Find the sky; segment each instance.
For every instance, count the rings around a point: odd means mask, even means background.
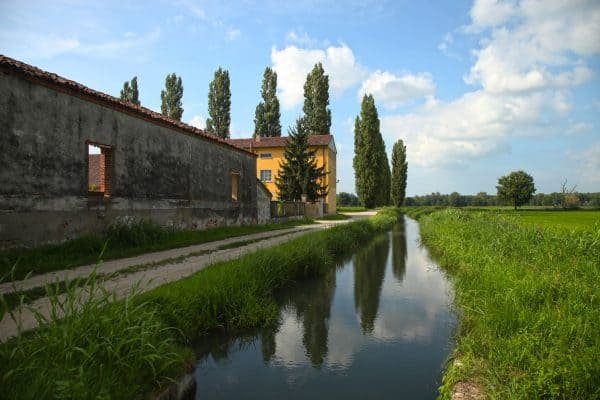
[[[254,130],[254,112],[259,100],[264,69],[269,66],[277,71],[283,133],[302,113],[303,83],[315,63],[322,62],[330,82],[331,131],[336,142],[338,191],[355,192],[353,161],[353,128],[363,94],[374,95],[388,156],[395,142],[401,138],[407,146],[408,168],[407,196],[434,192],[472,194],[484,191],[493,195],[499,177],[520,169],[533,176],[538,193],[559,191],[564,180],[581,192],[600,191],[600,0],[577,0],[373,1],[369,0],[159,1],[0,0],[0,53],[76,81],[101,92],[118,96],[124,82],[137,75],[142,106],[160,112],[160,95],[167,74],[174,72],[183,79],[183,121],[202,129],[206,123],[208,86],[218,66],[229,70],[231,82],[231,137],[250,137]]]

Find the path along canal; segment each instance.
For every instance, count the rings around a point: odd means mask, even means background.
[[[280,307],[280,326],[237,337],[211,336],[198,345],[197,380],[197,399],[368,399],[404,398],[409,399],[435,399],[446,359],[452,348],[452,339],[456,318],[451,309],[452,295],[451,286],[426,249],[420,246],[418,224],[406,216],[390,232],[374,238],[324,277],[296,284],[278,295]]]

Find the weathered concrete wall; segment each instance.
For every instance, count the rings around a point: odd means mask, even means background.
[[[0,194],[0,248],[23,244],[34,245],[65,240],[86,232],[98,231],[115,222],[146,218],[164,225],[198,229],[210,226],[257,222],[256,162],[254,156],[219,143],[151,122],[140,117],[25,80],[9,72],[0,71]],[[112,147],[113,165],[109,172],[112,176],[110,197],[88,196],[88,141]],[[240,173],[240,201],[234,202],[231,197],[231,172]]]
[[[271,194],[257,178],[257,215],[258,223],[264,224],[270,222],[271,218]]]

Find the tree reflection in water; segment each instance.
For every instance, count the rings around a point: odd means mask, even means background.
[[[392,268],[394,276],[401,285],[406,272],[407,249],[406,228],[404,218],[401,218],[392,230]]]
[[[388,233],[377,237],[363,249],[356,254],[354,260],[354,291],[355,307],[360,314],[362,331],[369,334],[373,332],[374,324],[378,311],[382,285],[384,280],[386,266],[388,258],[390,242]]]
[[[303,335],[302,340],[307,357],[311,362],[313,366],[321,366],[327,355],[328,349],[328,331],[331,306],[335,291],[336,283],[336,272],[334,268],[326,272],[325,276],[315,280],[310,281],[300,285],[296,285],[285,293],[285,298],[282,298],[283,306],[287,308],[291,308],[295,311],[297,320],[302,322],[303,330]]]

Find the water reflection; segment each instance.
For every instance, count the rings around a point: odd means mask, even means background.
[[[392,268],[394,276],[398,281],[401,284],[404,278],[406,271],[406,262],[408,254],[407,252],[406,231],[405,221],[402,219],[392,228],[392,253],[393,261]]]
[[[356,254],[353,261],[354,271],[354,301],[356,309],[360,314],[362,331],[369,334],[373,331],[375,319],[378,311],[382,284],[383,284],[389,251],[389,235],[385,234],[376,238],[363,249]]]
[[[413,220],[400,223],[389,233],[376,238],[351,258],[345,260],[339,268],[333,269],[322,279],[303,282],[280,294],[280,325],[275,329],[266,329],[244,337],[227,338],[222,335],[208,340],[199,348],[200,356],[197,373],[199,391],[196,398],[271,398],[275,397],[298,398],[396,398],[400,393],[393,388],[403,387],[401,397],[426,399],[435,397],[443,363],[451,348],[449,340],[455,321],[449,310],[451,294],[444,276],[435,266],[424,249],[418,246],[418,226]]]

